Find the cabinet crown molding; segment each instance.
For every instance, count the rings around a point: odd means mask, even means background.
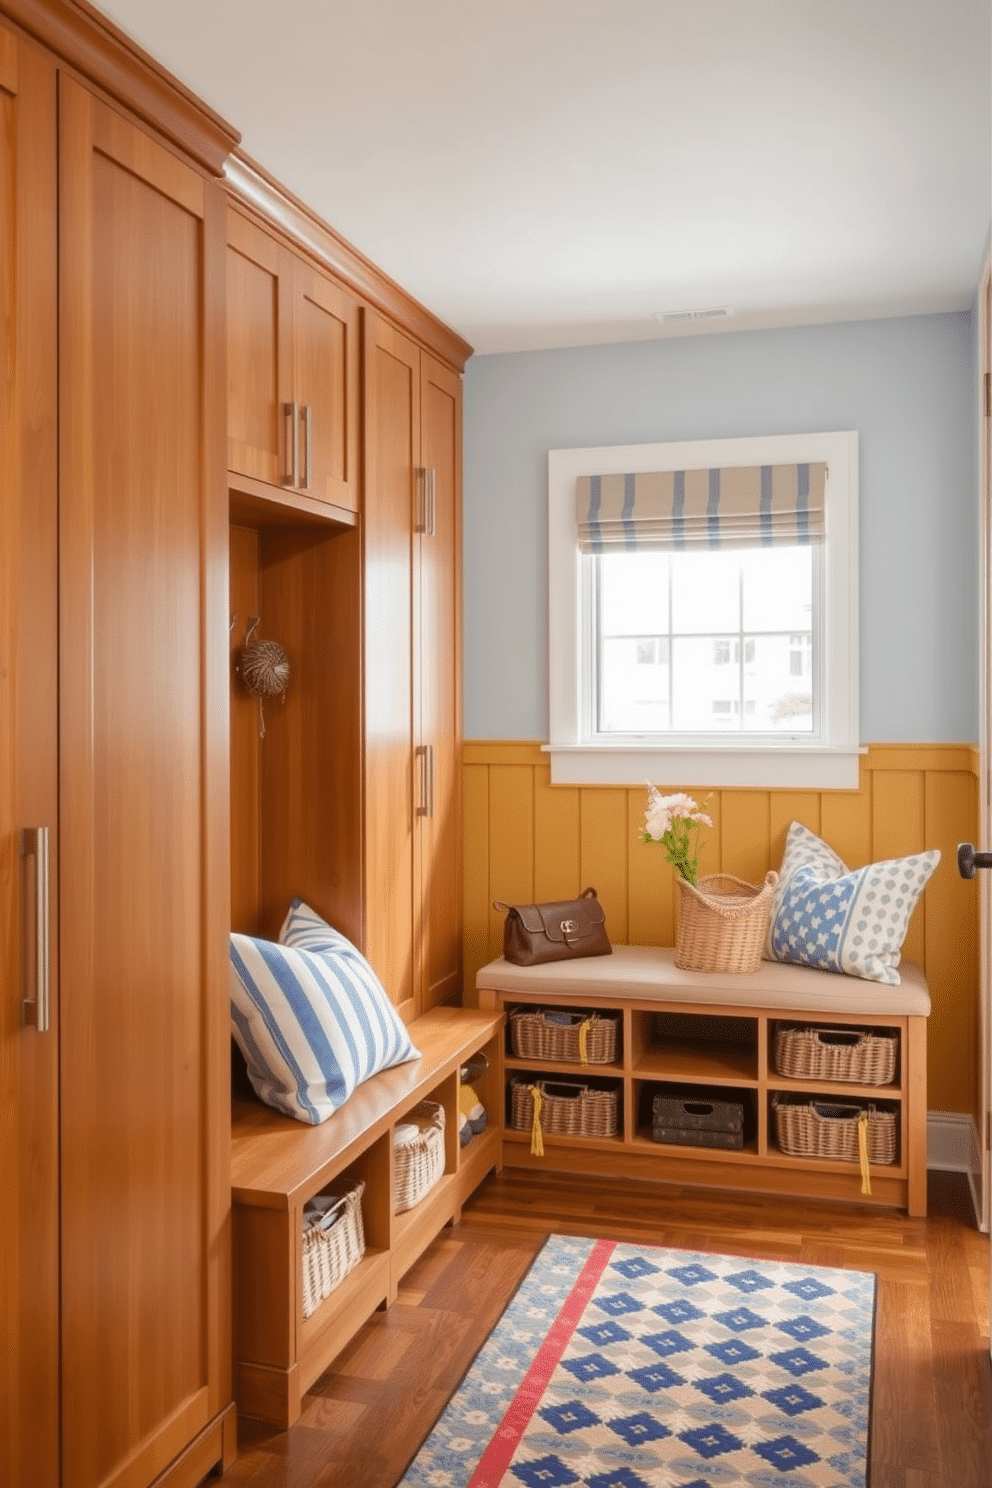
[[[369,304],[389,318],[460,374],[474,348],[421,304],[259,165],[239,149],[233,152],[225,163],[224,174],[232,206],[249,210],[263,227],[278,229],[296,248],[301,248]]]
[[[212,175],[221,177],[225,159],[240,141],[240,133],[202,101],[86,0],[0,0],[0,18],[6,17],[116,101],[138,115]]]

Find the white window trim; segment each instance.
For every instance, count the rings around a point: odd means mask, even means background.
[[[683,785],[809,789],[857,789],[859,774],[859,710],[858,537],[858,434],[847,431],[548,451],[549,620],[549,682],[551,783],[558,784]],[[593,743],[584,737],[582,711],[581,566],[575,527],[575,482],[580,475],[803,462],[825,461],[828,467],[827,503],[825,679],[822,739],[809,745],[795,739],[746,745],[737,738],[707,740],[696,748],[677,738],[669,745]]]

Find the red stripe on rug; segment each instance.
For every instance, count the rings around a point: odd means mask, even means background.
[[[597,1240],[558,1315],[547,1334],[494,1435],[468,1483],[466,1488],[497,1488],[503,1477],[557,1366],[616,1247],[616,1242]]]

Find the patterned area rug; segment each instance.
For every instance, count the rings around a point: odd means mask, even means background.
[[[715,1488],[866,1488],[875,1286],[872,1274],[554,1236],[546,1244],[401,1483],[417,1488]]]

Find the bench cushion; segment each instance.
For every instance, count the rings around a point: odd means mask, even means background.
[[[673,949],[617,945],[610,956],[556,962],[537,967],[518,967],[499,958],[478,971],[476,987],[514,993],[568,995],[584,1001],[625,999],[680,1003],[692,1003],[815,1012],[819,1011],[857,1015],[930,1015],[930,996],[921,968],[908,963],[901,967],[901,983],[894,987],[832,972],[764,961],[757,972],[744,974],[699,973],[675,967]]]

